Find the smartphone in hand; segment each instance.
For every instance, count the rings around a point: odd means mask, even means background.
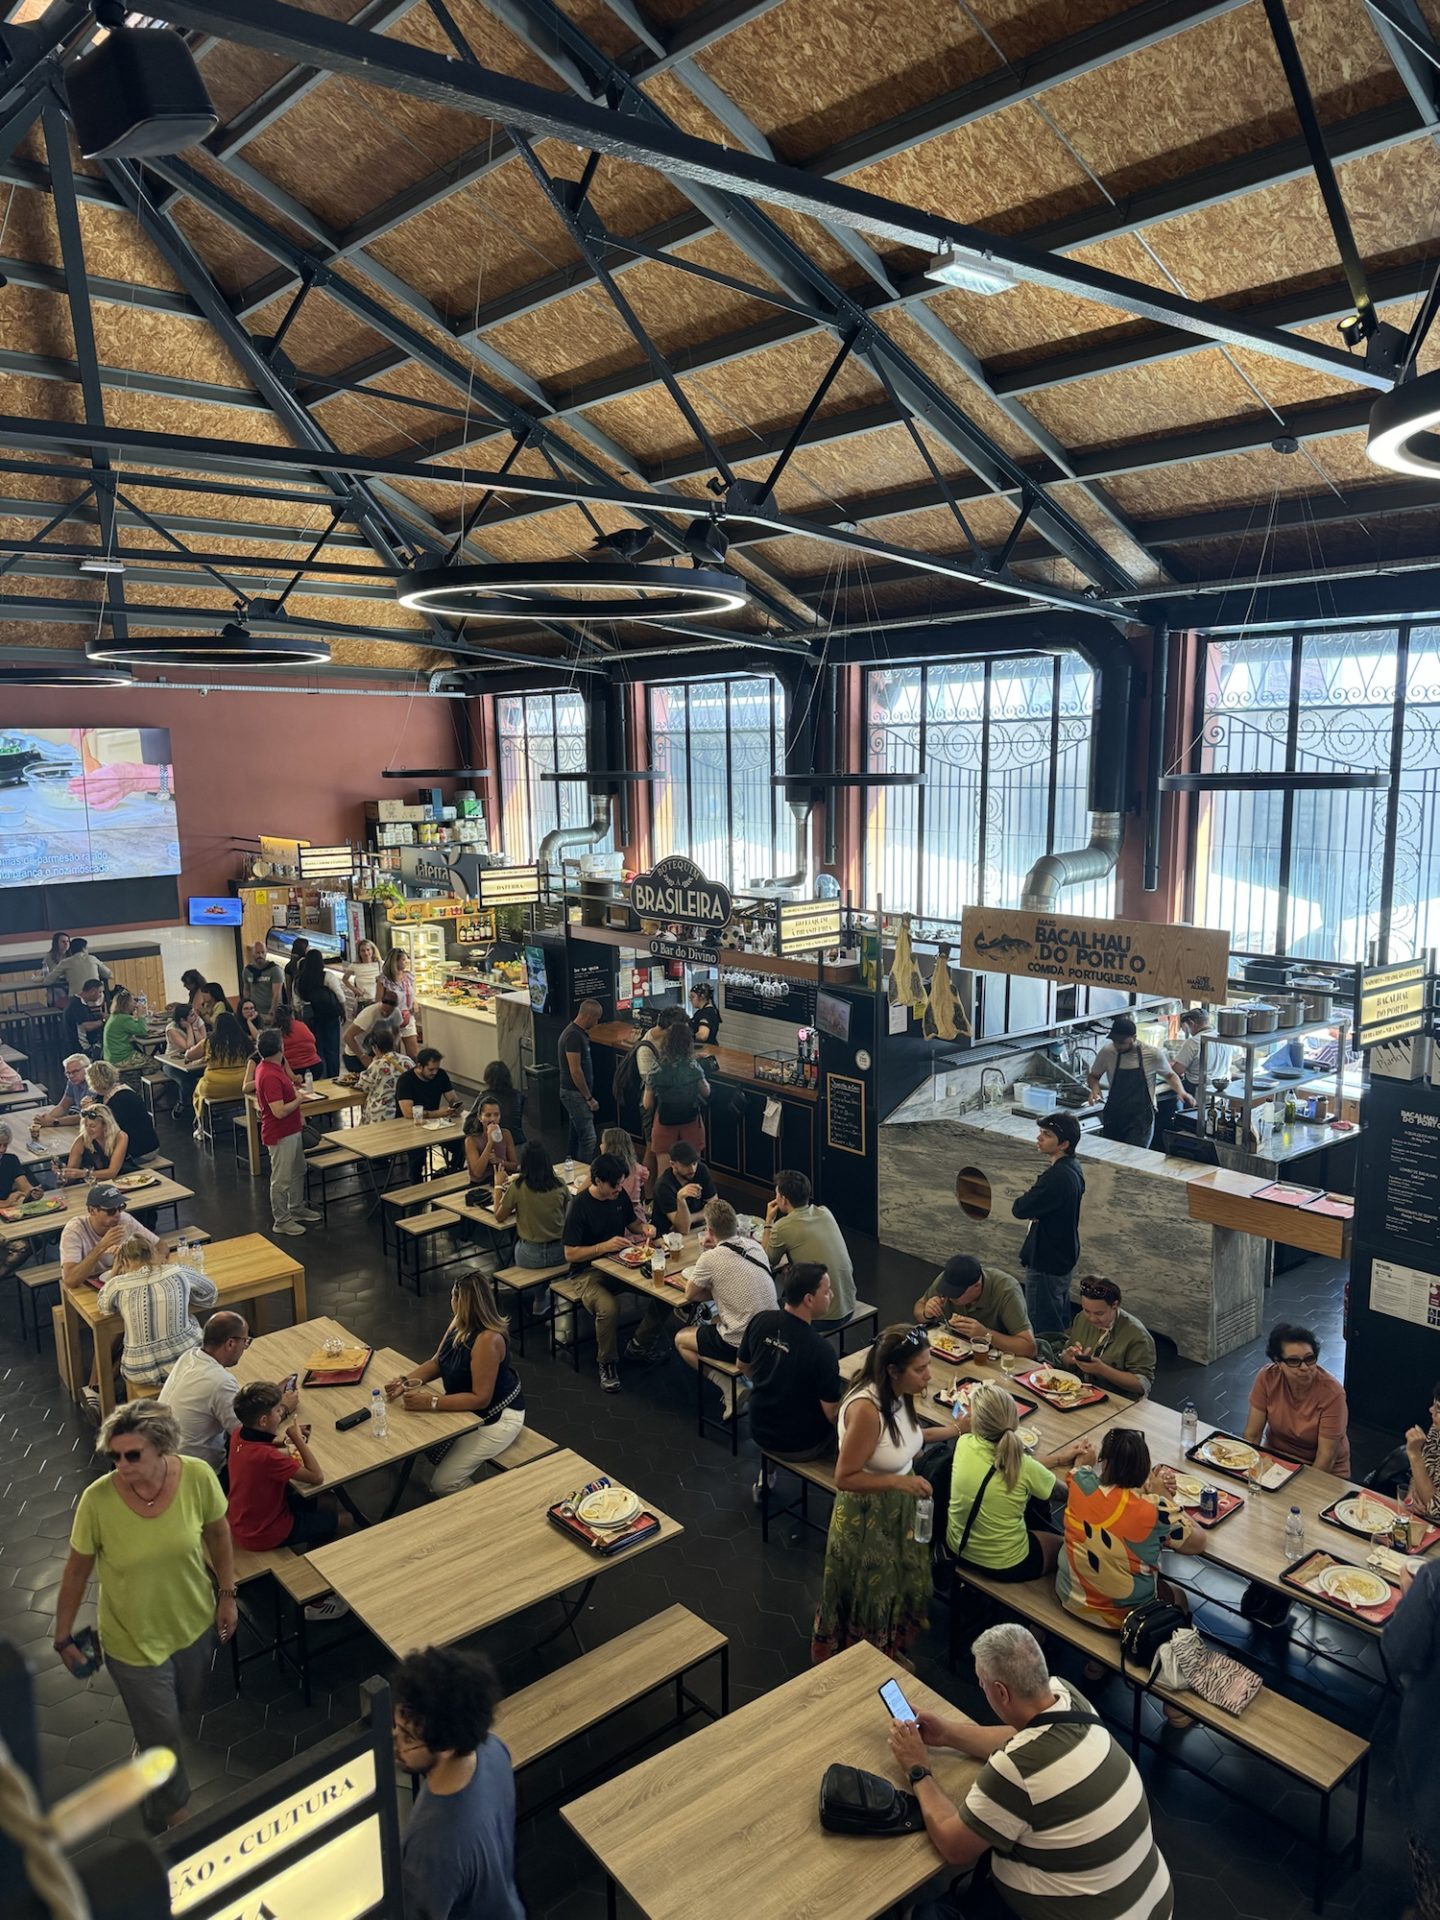
[[[913,1723],[918,1721],[918,1715],[909,1702],[898,1680],[892,1679],[882,1684],[877,1690],[884,1704],[891,1715],[896,1721]]]
[[[73,1636],[73,1644],[84,1654],[84,1664],[71,1670],[74,1677],[81,1680],[91,1677],[104,1665],[103,1654],[96,1629],[91,1625],[78,1630]]]

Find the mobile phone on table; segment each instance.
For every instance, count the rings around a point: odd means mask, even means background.
[[[299,1377],[298,1372],[292,1372],[282,1383],[282,1390],[287,1394],[295,1392],[298,1386]]]
[[[912,1723],[918,1721],[918,1715],[909,1702],[899,1682],[893,1678],[884,1683],[877,1689],[884,1704],[893,1718],[898,1721]]]

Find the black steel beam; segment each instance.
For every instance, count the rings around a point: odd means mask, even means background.
[[[1281,332],[1248,326],[1240,319],[1091,265],[1060,259],[972,227],[686,135],[667,123],[611,111],[377,35],[367,34],[271,0],[146,0],[157,14],[177,25],[200,28],[289,59],[309,60],[330,70],[440,105],[490,118],[664,172],[671,181],[765,203],[930,253],[953,245],[987,255],[1022,279],[1141,318],[1292,362],[1382,392],[1393,383],[1336,351]]]
[[[269,407],[258,394],[241,388],[140,371],[97,363],[95,370],[100,387],[266,413]],[[70,384],[84,384],[81,364],[45,355],[0,349],[0,372]]]
[[[1440,55],[1434,33],[1415,0],[1367,0],[1370,19],[1412,101],[1428,125],[1433,128],[1440,124],[1440,92],[1437,88],[1437,71]]]
[[[1137,617],[1150,622],[1168,620],[1174,628],[1190,628],[1209,632],[1344,625],[1359,621],[1371,626],[1389,619],[1412,618],[1432,619],[1440,615],[1440,569],[1421,567],[1403,572],[1388,567],[1359,570],[1343,578],[1333,574],[1311,581],[1255,587],[1217,583],[1209,589],[1149,600],[1137,608]]]
[[[1142,528],[1146,541],[1158,546],[1185,545],[1238,536],[1265,538],[1300,526],[1341,524],[1415,511],[1436,511],[1435,488],[1422,482],[1394,482],[1353,487],[1341,496],[1327,490],[1274,502],[1257,501],[1247,506],[1176,515],[1143,521]]]
[[[300,471],[475,487],[542,499],[552,504],[614,505],[639,517],[672,514],[694,519],[697,504],[693,496],[638,493],[607,480],[604,484],[474,472],[388,457],[299,448],[258,448],[251,443],[111,426],[102,428],[0,415],[0,445],[22,450],[91,452],[98,447],[142,463],[201,470],[247,472],[255,466],[292,465]],[[830,526],[760,507],[728,507],[726,521],[757,528],[754,539],[796,534],[821,539],[875,559],[900,559],[918,572],[934,574],[1004,594],[1089,615],[1116,617],[1118,609],[1101,600],[1048,585],[990,573],[968,564],[864,536],[846,526]]]
[[[191,319],[202,317],[186,297],[166,290],[87,273],[86,282],[90,300],[104,302]],[[59,269],[40,263],[0,255],[0,271],[11,284],[53,293],[65,293],[64,275]]]
[[[88,424],[103,427],[105,420],[102,387],[92,314],[86,281],[85,253],[74,187],[75,177],[70,156],[68,126],[57,102],[48,98],[42,110],[43,139],[52,182],[52,197],[84,409]],[[100,551],[110,553],[116,540],[114,488],[110,455],[99,447],[91,452],[100,532]],[[129,636],[123,577],[111,575],[105,577],[102,596],[113,635],[122,642]]]
[[[157,579],[187,570],[222,569],[237,573],[258,572],[286,579],[301,564],[293,557],[268,553],[245,555],[196,547],[157,549],[116,544],[105,557],[125,562],[128,577],[143,577],[143,569],[155,569]],[[305,576],[316,576],[320,584],[295,590],[389,600],[394,601],[393,574],[387,569],[354,562],[328,562],[317,559],[304,565]],[[32,540],[0,539],[0,555],[19,555],[22,562],[31,559],[67,563],[48,570],[72,576],[83,571],[76,563],[101,557],[101,548],[78,542],[46,539],[42,545]],[[213,576],[208,573],[193,584],[214,586]],[[30,570],[27,564],[18,564],[9,570],[20,575]]]

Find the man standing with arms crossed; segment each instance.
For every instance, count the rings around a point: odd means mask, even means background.
[[[1012,1216],[1030,1223],[1020,1254],[1025,1273],[1026,1306],[1033,1330],[1042,1336],[1066,1331],[1071,1321],[1070,1281],[1080,1257],[1079,1218],[1086,1181],[1074,1155],[1082,1133],[1075,1115],[1057,1111],[1039,1122],[1035,1148],[1048,1164],[1030,1188],[1012,1204]]]
[[[593,1094],[593,1069],[589,1033],[601,1020],[603,1009],[595,999],[585,999],[580,1004],[573,1019],[562,1032],[557,1049],[560,1080],[560,1100],[569,1121],[569,1154],[588,1164],[596,1154],[596,1133],[594,1117],[599,1105]]]

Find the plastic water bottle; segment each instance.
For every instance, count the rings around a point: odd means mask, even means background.
[[[1196,1444],[1198,1428],[1198,1414],[1193,1400],[1187,1399],[1183,1404],[1181,1411],[1182,1451],[1187,1453]]]
[[[388,1407],[382,1391],[378,1388],[372,1390],[371,1399],[372,1429],[375,1437],[382,1439],[388,1435]]]
[[[573,1156],[567,1156],[564,1167],[564,1180],[567,1191],[573,1187],[574,1177],[574,1163]]]
[[[913,1534],[914,1540],[919,1544],[928,1544],[932,1540],[934,1503],[932,1495],[927,1494],[917,1498],[914,1517]]]
[[[192,1270],[203,1274],[205,1270],[205,1261],[203,1243],[197,1240],[189,1244],[186,1263]]]
[[[1287,1516],[1284,1529],[1284,1547],[1287,1563],[1293,1563],[1303,1555],[1305,1547],[1305,1528],[1303,1515],[1298,1505],[1292,1505]]]

